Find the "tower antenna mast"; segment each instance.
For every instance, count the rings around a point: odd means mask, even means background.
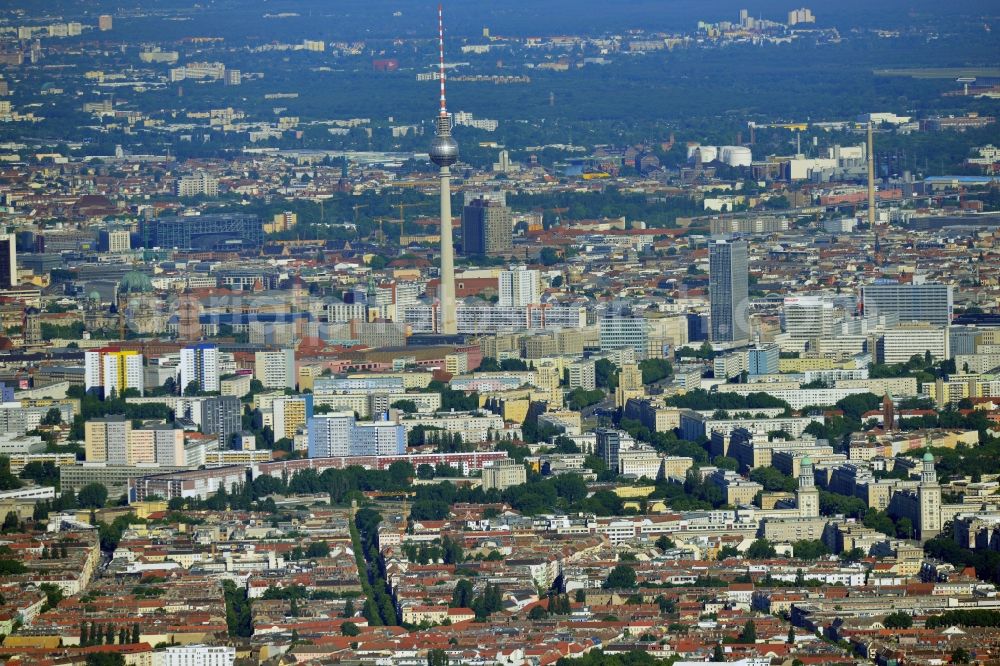
[[[443,118],[447,118],[446,93],[446,81],[444,51],[443,5],[439,3],[438,10],[439,55],[439,71],[440,93],[440,110],[439,117]]]

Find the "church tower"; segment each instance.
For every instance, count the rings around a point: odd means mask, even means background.
[[[815,485],[813,464],[810,457],[806,456],[802,459],[798,481],[798,489],[796,493],[796,506],[800,517],[807,518],[815,518],[819,516],[819,493]]]
[[[202,334],[200,317],[202,308],[199,298],[191,291],[190,287],[186,287],[178,298],[177,305],[178,339],[187,342],[200,340],[203,336]]]
[[[929,451],[924,454],[922,465],[921,480],[918,487],[919,521],[918,528],[921,541],[925,541],[934,537],[940,533],[942,525],[941,496],[941,489],[936,477],[935,462],[933,454]]]

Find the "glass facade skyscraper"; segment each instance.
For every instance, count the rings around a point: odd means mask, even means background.
[[[750,341],[750,330],[748,312],[748,246],[746,240],[716,240],[710,246],[709,262],[710,272],[709,292],[710,300],[710,332],[712,342],[731,342]]]

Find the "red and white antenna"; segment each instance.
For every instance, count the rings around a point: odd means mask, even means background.
[[[447,117],[445,89],[445,71],[444,48],[443,10],[443,8],[440,3],[438,8],[439,28],[439,70],[440,92],[440,117]]]

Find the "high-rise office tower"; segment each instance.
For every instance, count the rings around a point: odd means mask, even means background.
[[[609,313],[599,320],[599,335],[600,349],[605,352],[626,347],[634,349],[636,358],[645,359],[648,348],[648,339],[647,322],[643,317],[626,312]]]
[[[900,322],[916,321],[929,323],[939,326],[947,326],[951,322],[953,306],[953,287],[949,285],[935,283],[913,284],[883,283],[862,286],[862,304],[866,316],[888,314],[897,316]]]
[[[110,15],[99,15],[99,21],[98,26],[100,31],[109,31],[113,29],[113,17]]]
[[[498,290],[499,294],[498,305],[502,307],[523,307],[538,303],[540,298],[540,284],[539,271],[528,269],[522,265],[511,270],[501,271],[498,282]]]
[[[463,246],[465,255],[489,255],[509,253],[513,248],[513,235],[510,211],[504,204],[488,199],[476,199],[463,208],[462,220]]]
[[[0,237],[0,288],[10,288],[18,285],[17,275],[16,252],[16,239],[14,235],[10,234],[2,234]]]
[[[437,120],[437,132],[429,150],[430,159],[439,167],[441,231],[440,235],[441,273],[440,305],[441,309],[441,331],[446,334],[457,334],[457,328],[453,248],[450,179],[450,166],[457,161],[459,154],[458,143],[451,137],[451,120],[446,107],[443,26],[443,12],[439,4],[439,56],[440,110]]]
[[[783,314],[785,329],[791,339],[796,340],[810,340],[827,337],[833,334],[834,326],[838,320],[843,318],[843,311],[839,310],[832,298],[821,296],[807,296],[786,296],[783,301]]]
[[[711,341],[716,342],[733,342],[750,341],[750,330],[748,312],[748,246],[746,240],[716,240],[710,246],[709,264],[710,268],[710,321]]]
[[[180,354],[180,387],[183,392],[193,382],[197,383],[198,391],[214,392],[219,390],[219,354],[218,347],[213,344],[198,344],[188,347],[182,348]]]

